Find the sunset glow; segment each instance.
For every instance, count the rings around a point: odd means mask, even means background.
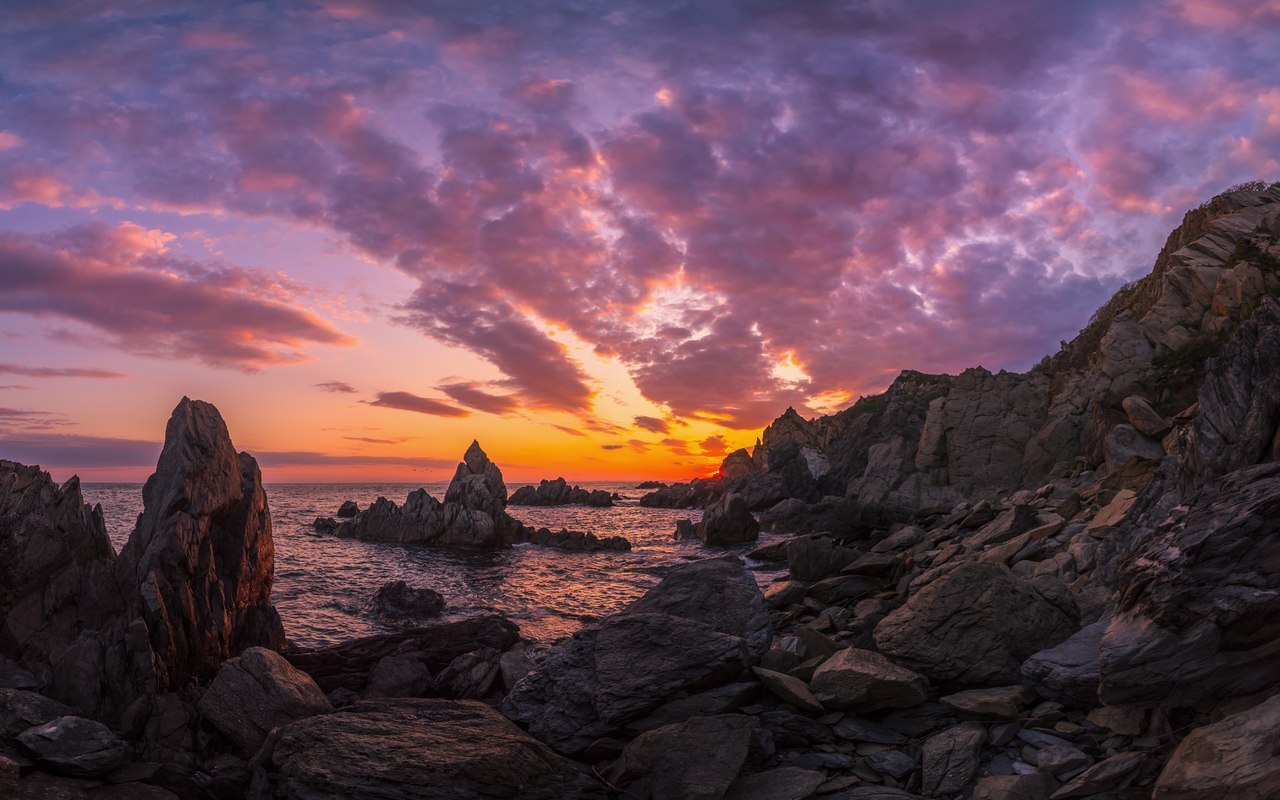
[[[44,466],[60,479],[143,480],[154,467],[166,416],[184,394],[218,406],[238,447],[259,457],[267,481],[445,481],[473,438],[515,483],[563,475],[573,481],[706,476],[788,406],[812,417],[883,389],[901,370],[1026,369],[1076,333],[1119,285],[1142,274],[1183,211],[1237,181],[1280,175],[1280,6],[1274,2],[1010,3],[404,3],[371,1],[139,4],[98,0],[86,4],[4,3],[0,25],[0,457]]]

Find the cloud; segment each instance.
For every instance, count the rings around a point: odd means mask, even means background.
[[[412,440],[411,437],[391,438],[381,438],[350,436],[344,436],[343,439],[365,443],[374,444],[395,445],[404,443]]]
[[[552,427],[568,435],[579,437],[585,437],[586,434],[574,428],[557,424],[552,424]]]
[[[662,419],[648,416],[636,416],[633,423],[638,427],[645,430],[656,433],[666,433],[670,431],[670,426],[668,422]]]
[[[479,411],[500,415],[511,414],[519,408],[519,404],[516,398],[506,395],[498,395],[486,392],[479,388],[479,384],[472,382],[452,382],[435,387],[460,404]]]
[[[421,397],[408,392],[400,391],[378,393],[375,400],[369,401],[360,401],[372,406],[408,411],[434,416],[447,417],[464,417],[469,416],[470,412],[435,399]]]
[[[756,428],[783,408],[879,390],[901,369],[1026,368],[1075,332],[1115,286],[1141,273],[1183,210],[1232,182],[1279,169],[1280,129],[1269,104],[1280,69],[1274,5],[1195,0],[1142,5],[1088,2],[862,4],[790,3],[619,4],[603,16],[557,1],[532,14],[520,3],[492,2],[481,15],[465,4],[345,3],[263,17],[252,5],[210,6],[179,16],[107,2],[113,13],[76,18],[33,15],[0,35],[8,114],[0,154],[0,205],[43,204],[75,216],[125,198],[132,207],[297,224],[338,238],[366,259],[397,269],[417,284],[398,312],[402,323],[488,361],[504,375],[497,383],[448,382],[439,390],[460,406],[498,414],[549,408],[592,419],[598,392],[582,352],[617,361],[645,399],[683,419],[703,419],[731,428]],[[304,357],[315,344],[345,344],[344,335],[303,307],[291,288],[259,292],[271,279],[215,264],[190,264],[131,231],[128,246],[82,235],[5,242],[4,262],[115,264],[39,283],[24,313],[80,320],[124,347],[251,369]],[[109,319],[127,284],[157,272],[175,277],[174,285],[141,292],[140,314]],[[241,303],[247,331],[228,329]],[[582,429],[626,435],[600,420]],[[177,326],[189,315],[199,324],[187,336]],[[83,259],[105,249],[124,258]]]
[[[166,244],[173,236],[128,223],[111,226],[91,222],[42,236],[0,232],[0,263],[5,264],[5,285],[0,294],[0,311],[80,323],[122,349],[149,355],[197,360],[212,365],[249,371],[306,360],[305,347],[315,344],[351,346],[354,340],[293,300],[290,286],[267,274],[235,267],[187,261],[168,251]]]
[[[357,393],[357,389],[346,382],[338,381],[329,381],[316,384],[314,386],[326,392],[333,393],[346,394]]]
[[[5,374],[36,378],[57,378],[62,377],[108,379],[115,379],[129,377],[123,373],[97,368],[53,367],[37,367],[6,363],[0,363],[0,374]]]
[[[601,445],[601,449],[610,451],[615,450],[619,450],[625,447],[627,445],[614,443],[612,444],[607,444]]]

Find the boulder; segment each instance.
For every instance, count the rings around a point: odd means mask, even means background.
[[[1061,642],[1078,629],[1078,611],[1069,594],[1045,583],[1034,583],[1017,577],[1002,565],[967,562],[951,568],[915,591],[905,604],[889,614],[877,626],[872,637],[880,651],[897,662],[945,685],[961,688],[1011,684],[1018,680],[1022,661],[1039,650]]]
[[[1122,400],[1122,406],[1130,424],[1142,434],[1155,439],[1160,439],[1166,435],[1172,427],[1169,421],[1159,414],[1144,397],[1132,395]]]
[[[573,755],[632,720],[637,719],[683,692],[701,689],[734,679],[747,667],[748,651],[743,638],[719,632],[709,624],[666,614],[629,612],[612,616],[595,627],[584,629],[549,653],[542,665],[520,681],[502,702],[502,712],[562,754]]]
[[[788,569],[793,580],[811,582],[820,580],[836,573],[856,560],[861,553],[857,550],[843,546],[828,536],[808,535],[796,537],[787,543],[786,550]]]
[[[724,495],[718,502],[706,509],[701,520],[693,525],[691,529],[687,529],[693,536],[706,544],[718,546],[739,544],[756,540],[759,532],[759,524],[749,509],[746,502],[741,495],[730,493]]]
[[[1277,744],[1280,740],[1280,694],[1253,707],[1227,717],[1216,723],[1195,729],[1184,738],[1167,762],[1156,783],[1154,800],[1266,800],[1280,796],[1280,760],[1277,756]]]
[[[909,708],[925,702],[927,685],[923,677],[898,665],[876,652],[854,648],[847,648],[837,652],[823,662],[814,672],[809,688],[827,708],[861,712],[868,712],[886,708]]]
[[[620,536],[597,537],[595,533],[574,531],[564,529],[554,532],[544,527],[536,529],[525,527],[521,538],[528,543],[572,552],[631,551],[631,542],[624,537]]]
[[[794,767],[780,767],[739,777],[729,788],[724,796],[725,800],[804,800],[812,796],[826,780],[824,772]]]
[[[752,657],[758,658],[768,651],[772,637],[772,628],[763,596],[754,577],[737,555],[727,555],[684,563],[671,568],[661,582],[624,609],[623,613],[649,613],[668,614],[708,624],[716,631],[743,639]]]
[[[11,739],[23,731],[49,722],[60,717],[74,715],[74,709],[31,691],[8,689],[0,689],[0,739]]]
[[[1106,705],[1137,707],[1173,707],[1252,693],[1280,681],[1280,530],[1274,522],[1280,515],[1280,462],[1238,470],[1192,494],[1174,513],[1139,536],[1133,555],[1122,564],[1117,584],[1117,612],[1101,639],[1100,697]]]
[[[992,719],[1014,719],[1020,716],[1026,705],[1035,699],[1035,694],[1023,686],[1008,686],[967,690],[938,698],[940,702],[968,718]]]
[[[686,798],[690,800],[721,800],[747,764],[762,762],[765,751],[759,721],[745,714],[693,718],[682,724],[663,727],[643,733],[626,746],[621,759],[622,769],[616,783],[628,798]]]
[[[377,615],[400,619],[410,618],[415,619],[438,616],[445,606],[445,600],[442,595],[430,589],[422,587],[410,587],[403,579],[384,584],[375,594],[370,601],[371,610]]]
[[[419,697],[428,695],[434,684],[433,677],[427,667],[415,655],[389,655],[378,661],[369,672],[367,681],[361,696],[367,699],[374,698]]]
[[[17,742],[42,767],[56,773],[79,777],[101,777],[121,766],[128,759],[129,751],[127,743],[102,723],[76,716],[63,716],[29,729],[18,735]]]
[[[823,705],[815,698],[806,684],[793,676],[758,667],[754,667],[753,671],[762,684],[778,699],[802,711],[814,713],[821,713],[825,710]]]
[[[1104,441],[1104,455],[1107,468],[1111,471],[1118,470],[1132,459],[1158,461],[1166,455],[1160,441],[1144,435],[1131,425],[1119,423],[1108,433]]]
[[[1023,683],[1045,699],[1073,706],[1091,707],[1097,704],[1100,675],[1100,644],[1108,622],[1100,621],[1084,627],[1062,642],[1031,655],[1020,668]]]
[[[604,798],[603,789],[481,702],[433,699],[363,700],[335,713],[313,717],[286,725],[260,757],[266,774],[266,796],[283,800],[338,800],[342,798],[377,797],[386,800],[421,800],[425,798],[528,798],[532,800]]]
[[[293,666],[310,675],[324,693],[329,694],[341,689],[360,694],[365,690],[372,669],[387,656],[409,656],[419,661],[433,674],[441,672],[461,655],[486,647],[502,652],[519,642],[519,630],[515,623],[497,616],[486,616],[418,628],[391,634],[369,636],[328,647],[286,650],[281,653]]]
[[[242,755],[252,756],[262,744],[273,727],[332,710],[332,705],[313,680],[274,651],[256,647],[247,649],[239,656],[226,661],[197,704],[197,708],[212,725],[238,747]]]
[[[925,795],[932,797],[950,797],[971,785],[977,775],[980,764],[981,749],[986,739],[986,731],[982,726],[974,723],[966,723],[942,730],[925,740],[921,748],[922,790]]]
[[[360,511],[358,506],[354,501],[348,500],[341,504],[341,505],[335,516],[339,518],[350,518],[355,516]]]
[[[1148,754],[1140,752],[1128,752],[1115,755],[1093,766],[1074,778],[1051,796],[1051,800],[1067,800],[1093,798],[1126,788],[1136,779],[1150,757]]]
[[[1051,776],[1041,773],[1025,775],[1007,775],[1001,776],[993,775],[980,779],[974,787],[973,800],[1048,800],[1057,787],[1057,783]]]

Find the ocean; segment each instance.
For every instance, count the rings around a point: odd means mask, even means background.
[[[295,646],[314,647],[398,629],[367,613],[367,602],[386,581],[401,580],[442,593],[447,603],[442,621],[497,612],[518,623],[525,638],[545,647],[568,636],[587,623],[617,611],[652,587],[673,564],[729,551],[742,553],[778,537],[762,533],[760,543],[733,548],[709,548],[698,542],[679,542],[672,538],[677,519],[699,519],[701,511],[642,508],[637,502],[646,491],[629,484],[590,482],[580,486],[619,493],[624,499],[611,508],[510,506],[509,514],[533,527],[590,531],[600,536],[621,535],[632,541],[631,552],[574,553],[525,544],[494,553],[363,541],[318,535],[311,526],[316,516],[333,516],[344,500],[354,500],[363,509],[381,495],[400,504],[418,484],[270,484],[265,487],[272,517],[276,559],[273,601],[283,618],[287,637]],[[109,535],[118,551],[128,537],[142,508],[141,484],[83,484],[86,502],[101,504]],[[752,564],[762,585],[779,574],[776,565]],[[447,483],[422,484],[436,499],[443,499]]]

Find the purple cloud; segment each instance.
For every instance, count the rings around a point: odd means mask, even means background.
[[[80,378],[113,379],[124,378],[129,376],[119,372],[96,368],[68,368],[38,367],[6,363],[0,363],[0,374],[5,374],[36,378],[57,378],[61,377]]]
[[[375,400],[369,401],[360,401],[372,406],[408,411],[427,415],[445,417],[465,417],[471,415],[468,411],[448,404],[438,400],[421,397],[408,392],[400,391],[378,393]]]
[[[500,415],[511,414],[519,408],[519,404],[516,398],[508,395],[498,395],[486,392],[479,388],[477,383],[461,381],[439,385],[435,387],[460,404],[479,411]]]
[[[357,389],[346,382],[338,381],[329,381],[315,384],[315,387],[329,393],[348,394],[357,393]]]

